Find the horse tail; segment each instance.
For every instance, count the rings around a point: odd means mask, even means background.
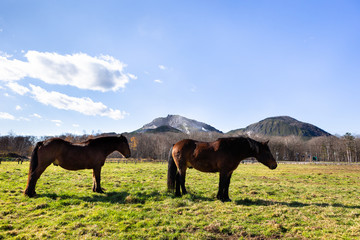
[[[30,163],[29,169],[28,178],[26,189],[25,188],[24,194],[30,197],[32,197],[36,194],[35,192],[35,188],[36,180],[35,171],[38,166],[38,150],[43,144],[43,142],[38,142],[35,147],[32,153]]]
[[[168,168],[167,181],[168,191],[173,191],[175,190],[176,176],[177,171],[177,167],[174,160],[172,155],[173,147],[173,145],[170,149],[169,153],[168,162]]]
[[[38,165],[38,152],[39,146],[40,148],[43,144],[43,142],[38,142],[35,147],[32,153],[30,162],[29,173],[29,177],[30,179],[30,175],[34,172]]]

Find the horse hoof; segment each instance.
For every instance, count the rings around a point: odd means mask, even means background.
[[[36,196],[36,192],[34,191],[35,192],[30,192],[26,190],[24,192],[25,197],[26,196],[31,197],[35,197]]]
[[[24,195],[30,197],[31,198],[36,196],[36,192],[32,193],[24,192]]]
[[[223,202],[229,202],[233,201],[229,198],[225,199],[220,200]]]
[[[104,189],[97,189],[96,192],[99,193],[106,193],[102,190]]]

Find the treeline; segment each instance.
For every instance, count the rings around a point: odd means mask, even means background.
[[[21,136],[10,135],[6,136],[1,136],[0,139],[0,156],[4,156],[14,154],[22,156],[28,156],[31,154],[36,138],[32,136]]]
[[[32,154],[31,153],[36,142],[46,140],[44,139],[53,138],[50,136],[38,138],[33,136],[19,136],[12,134],[4,136],[0,136],[0,157],[10,156],[8,157],[19,155],[17,156],[28,157]],[[78,136],[70,134],[58,136],[57,137],[73,142],[79,142],[84,141],[90,137],[94,137],[90,135],[86,135]]]
[[[280,161],[324,161],[347,162],[360,162],[360,138],[347,133],[343,136],[339,137],[332,136],[328,137],[318,137],[307,140],[294,136],[285,137],[251,136],[251,138],[261,141],[270,140],[269,146],[275,158]],[[213,141],[220,137],[228,137],[232,136],[213,132],[198,132],[193,134],[175,133],[127,133],[123,134],[127,137],[131,149],[133,158],[143,159],[164,160],[168,158],[169,151],[172,145],[182,139],[189,138],[204,141]],[[51,137],[38,138],[31,136],[21,136],[9,135],[7,136],[0,136],[0,154],[15,153],[22,156],[30,156],[33,148],[36,142],[44,140]],[[71,142],[81,142],[91,138],[102,136],[108,134],[88,135],[80,135],[64,134],[66,135],[56,136]],[[120,153],[114,153],[109,157],[121,157]]]
[[[317,137],[306,141],[298,137],[293,136],[287,137],[276,137],[270,138],[270,146],[274,155],[278,160],[299,161],[320,161],[343,162],[360,162],[360,138],[352,136],[352,135],[348,133],[341,137],[330,136],[326,137]]]
[[[360,138],[352,136],[352,135],[348,133],[341,137],[330,136],[328,137],[318,137],[306,140],[296,136],[280,137],[256,136],[249,136],[252,138],[259,141],[263,141],[270,140],[269,144],[271,151],[276,159],[279,161],[319,161],[352,162],[360,162]],[[221,137],[232,137],[234,136],[217,133],[207,133],[199,132],[188,135],[186,134],[171,133],[161,134],[129,134],[128,137],[132,152],[132,156],[138,158],[167,159],[170,148],[173,144],[182,139],[189,138],[204,141],[213,141]]]

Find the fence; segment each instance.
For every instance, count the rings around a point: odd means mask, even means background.
[[[159,163],[163,164],[167,163],[167,160],[150,159],[124,158],[107,158],[106,161],[108,163],[136,163],[134,164],[141,163],[145,163],[149,162],[154,163]],[[360,165],[360,162],[331,162],[311,161],[277,161],[279,165],[280,164],[298,164],[323,165]],[[241,164],[255,164],[259,162],[257,160],[247,159],[241,161]],[[1,165],[1,161],[7,161],[18,162],[19,164],[18,158],[0,158],[0,163]],[[23,159],[23,162],[27,162],[31,159]]]
[[[124,164],[131,163],[144,163],[148,162],[157,163],[165,163],[168,161],[164,160],[150,159],[146,159],[128,158],[108,158],[107,157],[106,162],[113,163],[126,163]]]
[[[360,165],[360,162],[329,162],[311,161],[277,161],[278,164],[291,164],[308,165]],[[258,161],[256,160],[244,160],[240,162],[243,164],[251,164],[258,163]]]

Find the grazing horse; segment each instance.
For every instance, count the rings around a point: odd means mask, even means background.
[[[251,157],[255,157],[260,162],[271,169],[275,169],[277,165],[276,161],[271,153],[267,142],[259,142],[247,137],[233,137],[229,138],[220,138],[213,142],[202,142],[189,139],[185,139],[178,142],[170,149],[168,165],[168,190],[172,191],[176,188],[175,196],[181,196],[180,189],[180,185],[183,194],[187,193],[185,185],[186,168],[194,168],[203,172],[219,172],[220,174],[219,188],[217,198],[222,201],[231,201],[228,194],[230,179],[233,172],[238,166],[241,160]]]
[[[104,193],[100,185],[100,178],[101,168],[104,164],[107,156],[114,151],[118,151],[127,158],[130,157],[131,153],[127,139],[122,135],[118,136],[100,137],[93,139],[91,139],[81,143],[74,144],[58,138],[54,138],[37,143],[32,153],[29,170],[27,186],[24,192],[25,195],[32,197],[36,194],[35,191],[36,182],[47,167],[52,163],[55,165],[59,165],[63,168],[69,170],[93,169],[93,186],[92,191],[100,193]]]

